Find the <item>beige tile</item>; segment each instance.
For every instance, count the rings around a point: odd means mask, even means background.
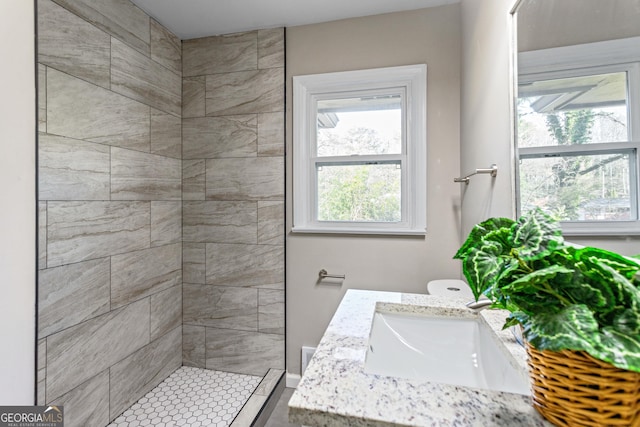
[[[243,71],[231,73],[206,75],[206,116],[212,116],[283,111],[284,99],[284,74],[282,68],[253,71]]]
[[[103,258],[42,270],[39,275],[38,282],[38,335],[42,338],[110,311],[110,263],[108,258]]]
[[[104,370],[64,395],[46,403],[48,404],[64,406],[64,425],[67,427],[102,427],[109,423],[109,370]]]
[[[47,129],[48,133],[133,149],[141,151],[149,151],[150,126],[149,121],[150,110],[148,106],[107,90],[55,70],[48,67],[47,74]]]
[[[183,160],[182,165],[183,169],[182,178],[182,194],[183,200],[205,200],[206,164],[206,160]]]
[[[247,401],[242,407],[241,410],[233,420],[229,427],[244,427],[254,425],[260,425],[258,424],[253,424],[255,419],[257,418],[264,405],[267,400],[267,396],[252,394]]]
[[[150,204],[145,202],[61,202],[48,202],[47,217],[48,221],[47,260],[49,267],[103,257],[149,247],[150,241]]]
[[[182,126],[180,118],[170,114],[165,113],[155,109],[151,109],[150,134],[150,141],[151,153],[176,158],[182,158]]]
[[[125,0],[104,0],[98,1],[76,0],[54,0],[60,5],[80,16],[99,28],[125,42],[139,51],[149,55],[150,33],[150,19],[146,13],[129,1]]]
[[[284,156],[285,151],[284,130],[284,125],[285,121],[284,117],[284,113],[280,112],[274,113],[262,113],[258,115],[258,156]]]
[[[257,116],[253,115],[247,115],[216,117],[192,118],[183,119],[183,155],[185,159],[222,158],[229,157],[255,157],[257,152]]]
[[[177,159],[134,151],[115,147],[111,147],[111,200],[181,200],[181,180],[182,168],[181,161]]]
[[[205,117],[205,94],[206,80],[205,76],[198,76],[196,77],[183,78],[182,85],[183,101],[182,118],[199,117]]]
[[[182,358],[182,337],[181,328],[178,327],[139,350],[113,366],[110,370],[110,393],[109,403],[111,419],[115,418],[181,366]]]
[[[110,200],[110,148],[104,145],[47,134],[40,134],[38,150],[39,164],[39,200]]]
[[[183,365],[202,368],[205,368],[205,326],[198,326],[188,325],[184,324],[182,329],[183,331]]]
[[[38,0],[38,62],[108,89],[110,85],[110,39],[109,35],[62,7],[49,0]]]
[[[272,29],[258,30],[258,68],[262,69],[271,68],[284,67],[284,28],[276,28]]]
[[[257,331],[257,289],[188,284],[184,283],[183,288],[183,320],[184,324],[200,326],[215,327],[242,330]]]
[[[181,116],[181,76],[175,72],[168,69],[116,39],[112,39],[111,46],[111,90],[163,111],[177,116]]]
[[[284,369],[284,336],[244,331],[237,331],[226,329],[206,328],[206,368],[259,376],[265,375],[270,368]]]
[[[158,338],[176,328],[180,328],[182,324],[182,286],[181,283],[164,291],[151,295],[150,300],[151,311],[150,324],[150,332],[151,340]]]
[[[257,69],[257,31],[253,31],[188,40],[183,42],[183,76],[197,76],[238,71],[253,70]]]
[[[36,405],[46,405],[46,338],[38,339],[37,348],[37,374],[36,382],[37,380],[36,389]]]
[[[253,202],[195,201],[183,201],[183,240],[190,242],[219,242],[242,243],[257,243],[257,204]]]
[[[39,202],[38,205],[38,268],[43,269],[47,267],[47,202]]]
[[[275,202],[265,201],[267,202],[258,201],[258,244],[283,245],[285,236],[284,225],[285,207],[284,202]]]
[[[255,395],[269,396],[276,387],[277,387],[280,380],[285,372],[283,369],[275,369],[271,368],[267,373],[262,380],[254,392]]]
[[[182,74],[182,62],[181,58],[182,54],[181,40],[167,29],[153,19],[150,20],[150,50],[152,59],[179,74]]]
[[[256,287],[270,287],[281,286],[284,281],[284,250],[283,246],[249,245],[218,243],[207,243],[206,248],[206,283],[212,285]]]
[[[284,335],[285,319],[285,296],[283,290],[259,289],[258,292],[258,328],[259,332],[279,334]]]
[[[201,284],[205,284],[206,266],[206,243],[191,243],[183,242],[183,279],[184,283]]]
[[[46,387],[47,399],[51,401],[63,395],[149,343],[149,299],[147,298],[62,331],[47,338],[47,372]]]
[[[111,301],[112,309],[177,285],[182,282],[182,272],[181,243],[169,245],[117,255],[111,257]]]
[[[252,158],[209,159],[206,163],[206,199],[211,200],[241,200],[280,201],[284,199],[284,158],[268,157]]]
[[[151,201],[151,246],[154,247],[175,243],[180,243],[182,240],[182,203],[179,201]]]
[[[44,65],[38,64],[38,119],[38,132],[46,132],[46,77],[46,67]]]

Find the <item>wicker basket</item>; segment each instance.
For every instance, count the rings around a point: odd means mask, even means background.
[[[546,419],[559,426],[593,427],[614,426],[640,427],[640,373],[619,369],[608,363],[596,359],[585,352],[578,352],[565,350],[558,352],[536,350],[527,343],[528,362],[533,396],[533,405]]]

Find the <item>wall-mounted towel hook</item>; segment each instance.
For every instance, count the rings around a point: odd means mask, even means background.
[[[463,177],[454,178],[454,182],[458,183],[463,182],[466,184],[469,184],[470,178],[477,174],[488,174],[492,177],[495,178],[497,175],[498,168],[496,164],[492,164],[489,168],[478,168],[473,172]]]

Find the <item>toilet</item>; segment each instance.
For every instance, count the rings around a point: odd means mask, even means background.
[[[459,298],[470,301],[475,299],[471,290],[467,283],[462,280],[456,279],[438,279],[427,282],[427,294],[446,297]]]

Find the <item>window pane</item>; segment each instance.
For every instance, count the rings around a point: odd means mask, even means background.
[[[365,96],[356,98],[322,100],[317,102],[317,156],[371,155],[380,154],[402,154],[402,97],[398,95]]]
[[[553,157],[522,159],[520,163],[520,183],[521,211],[524,212],[535,207],[539,207],[564,221],[593,220],[636,220],[631,210],[630,179],[631,166],[629,152],[612,154]]]
[[[399,162],[380,164],[332,165],[322,165],[317,167],[318,199],[318,221],[396,222],[401,222],[401,170]]]
[[[628,141],[627,114],[627,77],[625,72],[549,80],[542,80],[519,85],[518,112],[518,147],[526,147],[598,143]]]

